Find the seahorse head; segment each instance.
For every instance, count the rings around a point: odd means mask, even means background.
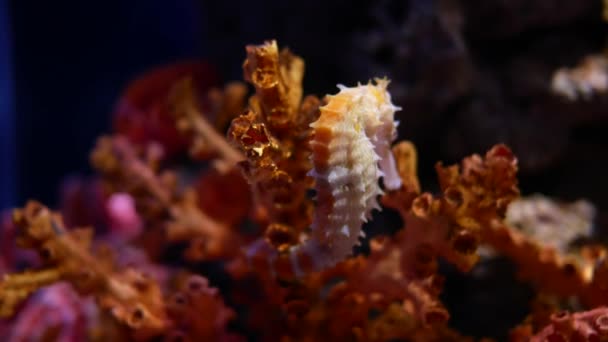
[[[390,82],[387,78],[375,78],[375,85],[371,81],[364,85],[359,84],[357,87],[347,87],[343,85],[338,85],[341,94],[351,96],[352,100],[352,105],[350,116],[365,129],[365,133],[374,146],[376,154],[379,158],[378,162],[385,188],[389,190],[394,190],[401,187],[401,180],[398,174],[393,155],[391,152],[391,145],[397,136],[397,129],[399,122],[394,119],[395,112],[402,109],[391,102],[391,96],[387,89]]]

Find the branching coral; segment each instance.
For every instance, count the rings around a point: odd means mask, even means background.
[[[181,289],[171,294],[171,300],[163,294],[163,285],[149,274],[142,272],[142,267],[122,267],[116,263],[115,258],[109,249],[100,247],[96,253],[91,252],[91,229],[66,230],[59,215],[36,202],[28,202],[25,208],[14,210],[14,220],[20,231],[20,236],[18,241],[21,246],[38,250],[45,265],[44,269],[5,276],[0,285],[1,312],[4,317],[11,315],[21,300],[34,291],[48,284],[62,280],[69,282],[81,295],[93,294],[100,308],[108,312],[118,321],[132,329],[134,338],[145,339],[161,334],[169,336],[182,336],[189,339],[208,338],[215,339],[225,335],[225,324],[234,317],[232,311],[225,306],[216,289],[209,287],[206,279],[202,277],[185,277]],[[205,324],[190,322],[195,317],[214,317],[215,321],[204,319]]]
[[[551,85],[551,90],[555,93],[561,95],[571,102],[579,99],[586,100],[590,100],[595,94],[602,94],[608,91],[608,61],[605,55],[589,55],[580,64],[573,68],[560,68],[554,73]]]
[[[193,141],[191,145],[191,156],[203,156],[216,153],[220,156],[215,162],[221,162],[222,169],[229,169],[245,158],[229,144],[213,126],[201,114],[196,105],[196,97],[191,79],[186,78],[175,84],[172,90],[170,101],[173,107],[172,111],[177,118],[176,125],[181,132],[191,136]],[[222,126],[234,116],[243,110],[243,101],[246,94],[246,87],[240,83],[231,83],[226,86],[224,92],[215,89],[208,94],[211,110],[209,117],[215,117],[217,124]]]
[[[512,335],[512,341],[518,342],[521,341],[540,342],[549,341],[602,341],[608,337],[608,313],[606,307],[600,307],[589,311],[577,313],[571,313],[563,311],[552,315],[550,319],[550,323],[539,332],[533,336],[527,328],[520,329]]]
[[[198,61],[186,61],[156,69],[154,72],[144,74],[133,81],[127,86],[117,104],[114,114],[113,122],[115,131],[120,134],[127,136],[132,143],[145,145],[151,142],[158,142],[162,144],[168,157],[179,154],[188,148],[191,143],[189,139],[179,133],[174,124],[171,111],[172,104],[170,95],[175,83],[185,79],[189,79],[198,99],[203,97],[211,87],[218,83],[218,76],[214,69],[209,64]],[[197,101],[197,105],[207,106],[207,101]]]
[[[525,236],[522,232],[495,221],[488,229],[484,230],[484,240],[499,252],[511,258],[519,267],[519,273],[522,278],[531,281],[546,292],[556,294],[563,297],[576,296],[586,305],[591,307],[606,304],[608,292],[605,285],[606,275],[606,253],[605,248],[598,246],[586,246],[576,253],[560,253],[556,248],[544,246],[542,242]]]
[[[397,145],[394,149],[403,184],[400,190],[389,192],[383,199],[384,204],[399,211],[405,223],[405,229],[398,232],[392,239],[373,245],[370,261],[376,260],[374,267],[361,274],[381,274],[387,265],[391,265],[392,270],[383,276],[386,280],[398,281],[396,288],[409,292],[407,297],[422,322],[447,321],[448,313],[436,299],[441,289],[442,278],[437,273],[437,257],[441,257],[454,264],[463,271],[469,271],[477,260],[476,249],[480,242],[482,232],[492,220],[499,219],[503,216],[507,204],[518,195],[515,176],[516,168],[516,160],[505,146],[496,146],[488,152],[484,158],[474,155],[465,159],[460,168],[456,165],[445,168],[439,163],[436,167],[439,177],[442,194],[436,197],[428,193],[420,193],[419,185],[415,175],[416,153],[412,144],[405,142]],[[388,260],[394,261],[387,264]]]
[[[289,267],[284,259],[277,261],[280,272],[300,274],[309,270],[320,270],[342,260],[351,253],[361,234],[361,224],[369,218],[373,208],[379,208],[375,199],[381,192],[378,181],[381,176],[386,176],[385,185],[392,188],[401,186],[389,146],[396,135],[394,113],[397,108],[392,104],[386,88],[389,82],[380,79],[377,85],[368,85],[351,88],[342,87],[339,94],[326,98],[327,105],[320,108],[320,119],[311,123],[311,116],[302,115],[301,111],[310,112],[316,109],[299,103],[302,96],[301,86],[303,62],[285,51],[279,55],[275,41],[258,47],[248,47],[248,58],[244,65],[245,75],[256,87],[257,95],[251,99],[249,113],[234,120],[229,135],[247,152],[248,160],[245,164],[245,172],[256,191],[270,196],[270,224],[266,235],[272,239],[283,235],[279,242],[279,251],[286,251],[289,244],[293,245],[289,251]],[[309,134],[313,168],[310,174],[314,177],[317,203],[312,223],[312,232],[305,243],[298,245],[299,233],[303,231],[302,220],[295,227],[288,221],[277,221],[286,208],[298,210],[300,215],[309,216],[310,201],[305,198],[306,182],[298,184],[295,180],[305,181],[311,164],[307,161],[309,148],[303,146]],[[278,191],[279,183],[284,188],[282,196]],[[264,184],[274,184],[270,191]]]
[[[285,49],[279,53],[276,42],[272,41],[260,46],[247,46],[247,60],[244,65],[245,78],[254,85],[256,93],[249,101],[249,108],[247,112],[233,120],[227,137],[244,152],[248,159],[241,164],[247,178],[251,185],[253,194],[267,218],[266,235],[272,244],[284,249],[298,242],[299,235],[311,222],[312,203],[305,194],[313,181],[306,175],[311,167],[309,141],[311,130],[309,126],[318,116],[319,101],[314,95],[302,99],[302,82],[304,67],[303,60]]]
[[[147,163],[139,157],[135,148],[122,136],[100,138],[97,146],[91,157],[93,165],[103,174],[109,184],[120,191],[127,191],[135,197],[138,205],[138,210],[149,223],[155,223],[164,222],[169,240],[180,240],[193,239],[202,242],[193,245],[192,255],[196,258],[200,255],[216,258],[231,252],[225,248],[232,246],[230,240],[235,238],[230,229],[223,222],[218,222],[199,209],[195,192],[191,190],[186,191],[182,194],[179,193],[174,175],[170,173],[165,173],[157,175],[153,167],[154,159]]]
[[[575,66],[570,68],[564,67],[560,68],[554,72],[551,82],[551,88],[552,92],[563,97],[571,102],[581,100],[588,101],[598,96],[605,94],[608,89],[608,59],[605,52],[603,53],[596,53],[587,55]],[[604,21],[608,21],[608,2],[602,1],[603,8],[602,15]]]
[[[390,191],[385,195],[383,202],[393,206],[403,214],[406,227],[391,238],[382,237],[372,240],[370,257],[357,257],[328,268],[319,273],[312,273],[285,287],[277,288],[275,283],[258,273],[258,280],[265,288],[264,293],[274,293],[272,301],[287,304],[283,308],[291,319],[284,323],[294,339],[317,338],[350,339],[379,341],[395,338],[415,340],[437,341],[463,338],[448,330],[444,325],[450,315],[438,299],[444,279],[437,273],[437,257],[441,256],[465,270],[471,269],[476,259],[475,250],[480,240],[480,231],[494,219],[499,219],[504,215],[505,207],[518,193],[515,176],[516,160],[505,146],[496,146],[483,158],[475,155],[464,160],[461,170],[456,166],[446,168],[437,165],[444,194],[436,197],[428,193],[421,194],[416,172],[416,152],[411,143],[404,142],[397,145],[393,150],[402,185],[399,189]],[[265,311],[271,312],[272,305],[265,300]],[[387,328],[391,322],[399,322],[397,327]],[[275,334],[281,330],[275,326]]]
[[[116,332],[132,339],[164,338],[190,341],[205,340],[233,341],[243,339],[226,328],[234,320],[247,335],[265,341],[306,341],[329,340],[376,341],[399,340],[424,341],[458,341],[469,340],[446,326],[451,315],[440,299],[445,277],[439,270],[440,258],[465,273],[477,265],[479,245],[487,245],[516,262],[523,279],[532,282],[540,293],[564,298],[574,296],[587,308],[607,304],[605,248],[589,245],[575,250],[547,242],[516,225],[542,226],[526,217],[504,221],[509,204],[519,196],[516,175],[518,164],[510,149],[499,143],[482,156],[474,154],[456,165],[435,164],[440,187],[438,193],[422,192],[417,173],[417,153],[413,144],[404,140],[391,148],[396,132],[395,110],[385,78],[350,88],[341,85],[338,93],[320,100],[315,96],[302,97],[303,60],[272,41],[258,46],[248,46],[243,76],[256,88],[245,109],[246,88],[240,83],[230,83],[222,90],[201,91],[195,73],[182,72],[182,68],[161,70],[158,77],[144,78],[129,90],[120,109],[139,98],[143,109],[135,116],[159,115],[171,139],[154,139],[154,133],[136,140],[129,124],[122,135],[100,137],[90,159],[104,181],[103,208],[115,223],[133,227],[125,239],[141,247],[147,257],[123,255],[101,245],[90,228],[67,230],[60,215],[33,201],[14,211],[13,221],[19,233],[18,245],[37,251],[44,265],[17,273],[6,273],[0,283],[0,315],[12,316],[24,300],[39,289],[63,280],[81,295],[95,297],[101,319],[109,314]],[[601,308],[584,313],[554,314],[557,306],[535,305],[529,319],[512,333],[514,340],[534,340],[602,337],[606,310]],[[369,253],[352,253],[374,208],[381,209],[380,204],[398,211],[404,226],[392,235],[375,235],[369,242]],[[198,179],[171,158],[188,147],[193,161],[212,161]],[[201,273],[228,278],[230,285],[218,290]],[[576,211],[574,216],[561,216],[578,229],[579,218],[589,213]],[[188,242],[187,251],[176,258],[173,250],[182,251],[179,242]],[[209,270],[225,261],[220,276]],[[144,271],[157,269],[165,276],[156,278]],[[146,96],[146,79],[150,84],[151,99]],[[125,240],[116,247],[128,250]],[[158,264],[146,263],[149,256]],[[160,79],[168,83],[157,88]]]
[[[447,168],[438,163],[436,167],[439,177],[442,194],[438,197],[426,193],[418,194],[409,192],[408,188],[417,191],[418,184],[406,183],[400,191],[388,193],[384,200],[386,205],[399,210],[407,228],[395,238],[405,244],[402,248],[410,254],[408,259],[414,261],[416,253],[430,250],[435,255],[439,255],[458,266],[463,271],[470,270],[476,260],[475,250],[480,242],[482,233],[492,221],[504,217],[508,203],[517,196],[519,192],[516,186],[516,160],[507,147],[499,145],[488,151],[484,159],[476,155],[464,159],[461,168],[455,165]],[[410,144],[395,146],[396,155],[402,155],[400,168],[405,182],[411,182],[411,165],[416,163],[406,158],[416,158]]]
[[[25,207],[14,211],[14,221],[20,232],[19,242],[21,246],[38,250],[47,267],[37,272],[6,276],[0,285],[0,295],[2,299],[4,315],[11,314],[18,301],[22,299],[24,291],[31,292],[40,287],[60,279],[68,281],[80,292],[85,294],[91,293],[95,295],[100,306],[111,311],[114,317],[129,326],[154,332],[164,329],[168,323],[159,286],[152,280],[134,269],[116,269],[110,255],[101,251],[96,256],[90,252],[92,233],[91,229],[66,230],[59,215],[55,214],[37,202],[29,202]]]

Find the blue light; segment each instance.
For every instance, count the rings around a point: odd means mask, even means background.
[[[14,118],[13,93],[13,85],[11,55],[11,47],[12,43],[10,38],[11,30],[8,1],[4,0],[0,0],[0,210],[15,205],[14,201],[15,191],[15,152],[14,137],[15,133]]]

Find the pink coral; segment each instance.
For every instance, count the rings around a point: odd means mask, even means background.
[[[99,313],[91,297],[82,298],[66,283],[61,282],[50,286],[38,292],[20,311],[11,324],[10,332],[4,335],[8,342],[15,342],[31,340],[52,340],[60,342],[74,342],[88,339],[99,322]]]
[[[109,221],[109,228],[112,233],[121,236],[125,240],[129,240],[139,235],[143,227],[142,219],[136,211],[133,197],[126,193],[114,193],[107,199],[105,208]]]
[[[544,342],[589,341],[601,341],[608,338],[608,308],[604,307],[600,307],[586,312],[571,313],[563,311],[552,315],[550,324],[535,335],[530,337],[515,335],[513,339],[517,341]]]

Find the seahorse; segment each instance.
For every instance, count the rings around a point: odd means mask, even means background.
[[[271,254],[269,262],[280,274],[292,274],[298,277],[312,271],[318,271],[331,266],[347,258],[364,234],[361,225],[369,220],[374,209],[381,210],[376,198],[384,193],[378,181],[383,178],[384,188],[391,190],[401,188],[401,182],[391,150],[391,145],[397,134],[396,129],[398,123],[394,119],[394,113],[401,108],[392,104],[390,95],[387,89],[389,81],[385,79],[376,79],[374,83],[352,87],[337,85],[340,91],[335,95],[327,95],[327,105],[320,108],[320,118],[311,124],[313,132],[310,144],[312,151],[311,156],[313,167],[309,174],[315,179],[316,205],[310,234],[307,239],[281,255]],[[262,244],[256,244],[249,251],[250,256],[257,253]]]

